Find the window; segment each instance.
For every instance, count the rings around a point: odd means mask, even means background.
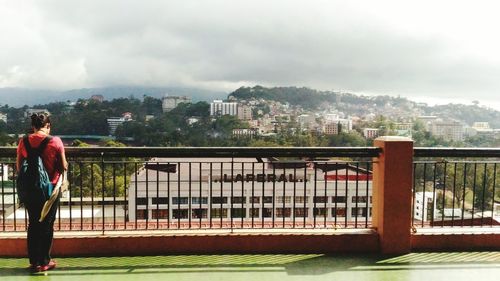
[[[271,196],[264,196],[263,198],[263,202],[266,203],[272,203],[273,201],[273,197]]]
[[[225,218],[227,217],[227,213],[228,209],[222,208],[224,209],[218,208],[212,208],[211,211],[211,217],[214,218]]]
[[[291,196],[277,196],[276,199],[276,203],[291,203]]]
[[[152,212],[152,219],[167,219],[168,217],[168,210],[164,209],[153,209]]]
[[[246,209],[244,208],[232,208],[231,211],[231,217],[234,218],[242,218],[246,217]]]
[[[308,215],[308,208],[295,208],[294,213],[295,217],[307,217]]]
[[[327,216],[327,209],[325,208],[314,208],[314,214],[315,216],[319,216],[323,217]]]
[[[290,217],[291,215],[291,208],[276,208],[276,217]]]
[[[366,217],[367,215],[367,208],[365,207],[361,207],[355,208],[355,207],[351,209],[351,216],[354,217]]]
[[[352,203],[356,203],[356,200],[358,204],[361,203],[366,203],[367,201],[367,196],[353,196],[352,199]]]
[[[263,217],[272,217],[273,212],[272,208],[263,208]]]
[[[246,203],[245,197],[240,196],[238,197],[232,197],[232,203],[235,204],[239,204]]]
[[[173,197],[172,199],[172,203],[173,205],[182,204],[188,204],[188,197]]]
[[[336,208],[332,208],[332,214],[337,217],[345,217],[346,215],[346,208],[344,207],[340,207]]]
[[[335,203],[346,203],[346,196],[332,196],[332,202]]]
[[[313,199],[314,199],[314,203],[327,203],[328,199],[328,197],[324,196],[314,196]]]
[[[296,196],[295,199],[295,203],[307,203],[308,201],[308,196]]]
[[[148,198],[142,197],[138,197],[136,201],[136,204],[139,205],[147,205],[148,203]]]
[[[228,197],[212,197],[212,204],[226,204],[227,202]]]
[[[251,216],[255,218],[258,217],[259,217],[260,210],[257,208],[252,208],[254,209],[250,209],[251,215]]]
[[[155,197],[157,198],[152,198],[152,204],[155,205],[160,204],[158,205],[164,204],[162,205],[167,205],[169,200],[168,197]]]
[[[254,197],[251,197],[251,203],[254,203],[259,204],[260,202],[260,197],[256,196],[252,196]]]
[[[207,204],[208,202],[208,198],[206,197],[201,197],[201,200],[200,197],[192,197],[192,204]]]
[[[208,216],[208,209],[202,208],[204,209],[199,209],[200,208],[196,209],[192,209],[192,218],[194,219],[207,218]]]
[[[174,209],[173,212],[173,218],[176,219],[187,219],[188,217],[188,209]]]
[[[137,210],[137,216],[136,214],[137,219],[146,219],[147,217],[147,210]]]

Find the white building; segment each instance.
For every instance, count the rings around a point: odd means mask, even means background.
[[[211,218],[226,220],[232,217],[247,222],[253,219],[269,223],[273,220],[288,223],[305,219],[310,222],[316,217],[331,223],[338,220],[339,224],[357,222],[371,221],[371,173],[363,170],[344,163],[325,162],[317,165],[316,172],[311,162],[260,162],[256,159],[193,158],[189,159],[160,158],[154,159],[136,174],[131,176],[128,206],[130,220],[152,219],[188,221],[190,219],[200,219],[205,223]],[[157,179],[162,179],[158,186]]]
[[[431,131],[430,129],[431,134],[437,137],[443,138],[444,140],[451,141],[462,141],[464,138],[464,126],[460,122],[456,121],[436,121],[431,124]]]
[[[0,114],[0,121],[4,121],[2,122],[7,123],[7,114],[1,113]]]
[[[238,103],[234,102],[224,102],[221,100],[214,100],[210,105],[210,115],[213,116],[220,116],[227,115],[236,116],[238,113]]]
[[[49,116],[51,115],[49,111],[46,109],[38,109],[30,108],[26,110],[24,115],[26,116],[24,117],[29,117],[34,114],[45,114]]]
[[[186,96],[169,96],[167,93],[162,99],[162,106],[163,112],[168,112],[175,108],[181,103],[191,103],[191,98]]]
[[[132,114],[128,112],[124,113],[123,113],[121,117],[112,117],[107,119],[109,130],[110,135],[114,135],[118,126],[119,126],[125,122],[133,121],[132,116]]]
[[[415,194],[413,215],[414,219],[422,221],[430,221],[432,218],[432,214],[434,213],[434,216],[437,216],[436,212],[433,212],[434,204],[434,196],[432,192],[416,192]]]
[[[364,128],[363,131],[363,136],[368,139],[372,139],[378,137],[378,135],[379,129],[375,128]]]

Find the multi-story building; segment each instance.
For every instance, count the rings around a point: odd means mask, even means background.
[[[214,100],[210,105],[210,115],[213,116],[220,116],[227,115],[236,116],[238,113],[238,103],[234,102],[224,102],[221,100]]]
[[[431,131],[430,129],[431,134],[437,137],[443,138],[444,140],[451,141],[461,141],[465,138],[463,137],[464,133],[464,126],[460,122],[456,121],[436,121],[431,124]]]
[[[378,135],[379,129],[375,128],[364,128],[363,130],[363,134],[365,138],[370,139],[372,139],[378,137]]]
[[[114,135],[118,126],[119,126],[125,122],[133,121],[132,116],[133,115],[129,112],[125,112],[127,113],[123,113],[121,117],[111,117],[107,119],[109,130],[110,135]]]
[[[252,114],[252,107],[243,105],[244,106],[239,106],[237,107],[237,111],[238,119],[248,121],[253,119]]]
[[[339,128],[339,124],[338,123],[330,122],[325,124],[323,129],[323,133],[327,135],[336,135],[340,132]]]
[[[7,123],[7,114],[1,113],[0,114],[0,121],[4,121],[2,122]]]
[[[245,221],[257,219],[270,223],[274,220],[282,220],[289,223],[293,220],[306,219],[311,220],[319,216],[331,223],[336,220],[347,222],[371,220],[371,172],[346,163],[330,162],[318,163],[306,162],[267,162],[257,159],[194,158],[190,159],[163,158],[151,160],[150,164],[146,163],[143,169],[131,176],[130,183],[128,207],[130,220],[143,219],[181,220],[200,219],[205,222],[211,218],[225,219],[239,218]]]
[[[167,93],[162,99],[162,106],[163,112],[168,112],[175,108],[181,103],[191,103],[191,98],[186,96],[169,96]]]

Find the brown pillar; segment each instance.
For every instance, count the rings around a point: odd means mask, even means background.
[[[380,147],[382,151],[379,158],[374,158],[373,179],[373,207],[372,222],[379,235],[381,252],[385,254],[401,254],[410,252],[411,248],[411,213],[413,166],[413,142],[410,138],[385,136],[375,139],[374,146]]]

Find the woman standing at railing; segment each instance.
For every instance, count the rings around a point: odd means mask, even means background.
[[[53,239],[53,228],[58,202],[58,198],[54,203],[43,220],[39,221],[46,199],[41,189],[35,189],[27,196],[25,204],[29,217],[29,223],[27,237],[28,253],[30,264],[30,270],[35,272],[46,271],[56,267],[55,261],[51,259],[50,253]],[[33,151],[39,148],[44,150],[40,154],[44,166],[48,174],[51,183],[55,186],[68,166],[65,155],[64,147],[60,138],[50,136],[51,124],[49,116],[45,114],[32,114],[31,119],[32,133],[20,140],[17,150],[17,169],[19,172],[24,159],[28,158],[28,151]]]

